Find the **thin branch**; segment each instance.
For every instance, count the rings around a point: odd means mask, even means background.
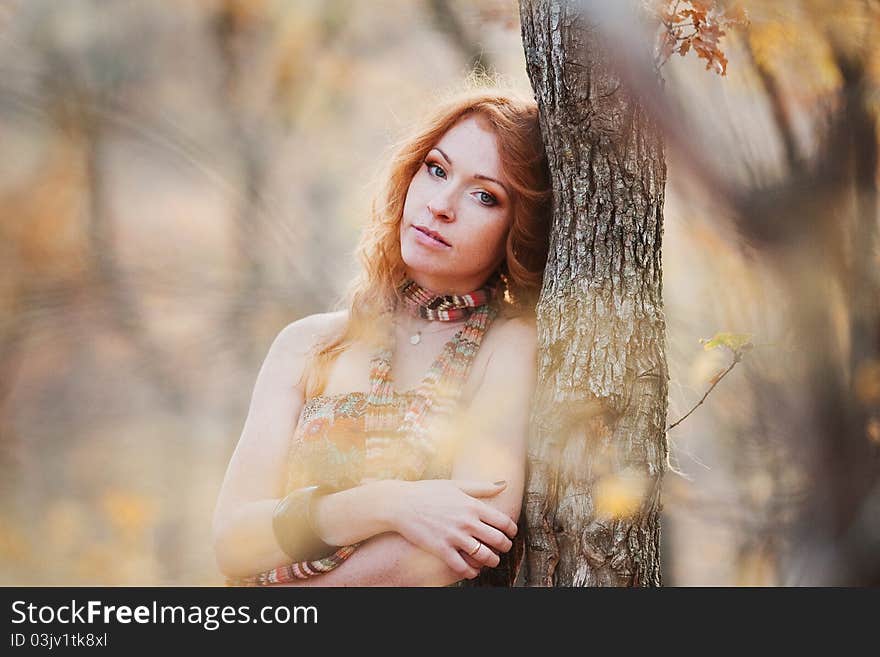
[[[697,404],[681,418],[669,426],[666,430],[667,432],[679,424],[697,409],[701,405],[702,405],[710,393],[717,385],[734,367],[742,358],[741,352],[735,351],[733,360],[727,369],[718,376],[717,377]]]

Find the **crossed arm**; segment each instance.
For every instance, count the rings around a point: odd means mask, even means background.
[[[463,579],[462,575],[454,571],[441,559],[415,546],[397,533],[389,532],[372,537],[359,547],[342,565],[331,571],[315,577],[285,584],[278,586],[312,587],[379,586],[397,587],[418,586],[445,586]]]
[[[503,492],[482,500],[515,521],[519,515],[523,492],[528,418],[535,377],[535,347],[534,324],[512,319],[500,327],[505,335],[499,335],[482,382],[464,416],[465,437],[454,459],[452,478],[458,480],[508,481]],[[315,509],[315,523],[325,541],[340,545],[365,540],[346,561],[334,570],[312,578],[291,583],[286,586],[443,586],[463,579],[467,575],[449,566],[448,562],[412,543],[396,530],[396,519],[375,511],[401,491],[366,485],[327,496]],[[228,515],[235,519],[226,523],[215,521],[215,545],[221,570],[235,576],[266,570],[290,562],[275,541],[271,529],[271,515],[278,498],[276,494],[261,497],[238,507],[238,512]],[[269,379],[273,370],[268,356],[264,369]],[[248,419],[257,417],[253,409],[258,397],[256,391]],[[473,569],[481,565],[465,556],[465,560]],[[248,459],[243,457],[238,464],[243,470]],[[393,513],[394,504],[387,504],[388,514]],[[235,455],[229,471],[235,471]],[[267,461],[253,458],[254,465]],[[251,571],[244,574],[245,562]]]

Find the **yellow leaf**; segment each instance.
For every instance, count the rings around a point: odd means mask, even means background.
[[[740,334],[728,332],[718,332],[710,340],[702,340],[704,346],[704,350],[709,350],[721,346],[727,347],[733,351],[738,351],[749,346],[752,334]]]

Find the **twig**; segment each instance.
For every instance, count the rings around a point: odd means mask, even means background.
[[[727,369],[718,376],[697,404],[681,418],[669,426],[666,430],[667,432],[679,424],[691,414],[701,405],[719,382],[733,369],[736,364],[742,360],[742,353],[739,351],[735,351],[733,360]]]

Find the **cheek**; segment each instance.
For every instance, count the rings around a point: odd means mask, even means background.
[[[407,208],[411,203],[415,195],[415,183],[416,182],[412,181],[407,189],[407,190],[404,202],[404,207]]]
[[[410,182],[406,195],[404,203],[404,207],[405,211],[411,210],[421,203],[421,200],[424,195],[425,182],[419,174],[417,173]]]
[[[500,222],[487,225],[477,234],[472,242],[471,254],[481,254],[485,256],[497,257],[506,252],[506,245],[509,228],[509,222]]]
[[[501,234],[497,236],[495,244],[495,255],[500,257],[504,255],[506,252],[507,236],[508,238],[509,229],[505,228]]]

